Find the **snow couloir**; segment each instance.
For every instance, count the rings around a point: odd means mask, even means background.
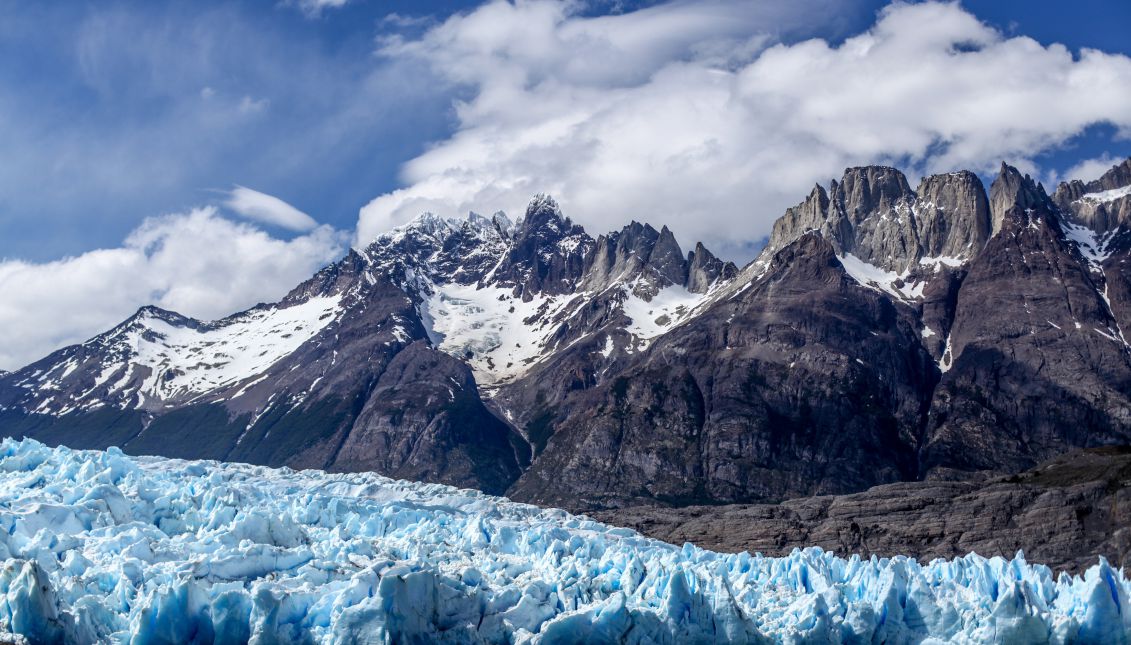
[[[396,481],[371,474],[339,474],[123,455],[120,451],[79,451],[8,439],[0,449],[0,629],[30,642],[488,643],[651,642],[1128,642],[1131,636],[1130,582],[1102,560],[1082,577],[1056,576],[1045,566],[974,555],[922,565],[909,558],[843,559],[814,548],[782,558],[718,554],[687,545],[680,548],[582,518],[445,486]]]

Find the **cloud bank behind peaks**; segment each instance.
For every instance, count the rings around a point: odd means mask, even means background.
[[[879,13],[873,27],[838,44],[819,39],[767,46],[785,24],[822,13],[816,4],[799,3],[774,15],[744,2],[672,3],[617,16],[587,17],[577,12],[579,5],[536,0],[512,4],[499,1],[451,18],[414,40],[390,39],[381,46],[383,56],[423,60],[469,98],[454,105],[458,126],[453,135],[403,166],[404,187],[373,199],[359,214],[358,244],[426,210],[452,215],[470,210],[521,212],[531,193],[553,192],[569,216],[595,231],[609,230],[634,218],[671,226],[686,242],[702,240],[733,254],[769,233],[773,220],[813,185],[839,175],[845,166],[885,162],[923,173],[965,168],[989,171],[1003,158],[1032,171],[1035,155],[1064,144],[1092,124],[1107,123],[1131,133],[1131,58],[1090,50],[1074,54],[1058,44],[1044,45],[1024,36],[1006,37],[954,3],[893,4]]]

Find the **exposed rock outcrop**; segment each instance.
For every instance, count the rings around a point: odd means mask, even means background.
[[[647,535],[674,543],[691,542],[702,547],[726,552],[749,551],[774,556],[787,555],[793,548],[817,545],[842,555],[887,556],[912,553],[922,561],[963,556],[970,552],[1008,557],[1023,549],[1028,560],[1044,563],[1057,570],[1079,573],[1103,555],[1116,567],[1131,567],[1131,450],[1100,449],[1063,456],[1022,474],[1002,478],[955,482],[906,482],[883,485],[856,494],[795,499],[778,504],[703,506],[679,508],[637,507],[593,512],[596,519],[636,529]]]
[[[847,168],[840,182],[833,181],[828,191],[817,185],[804,202],[790,209],[776,222],[768,246],[771,251],[782,248],[810,230],[818,231],[831,242],[839,255],[850,254],[872,265],[899,273],[918,271],[923,260],[933,266],[941,259],[961,261],[978,253],[990,235],[989,205],[981,182],[974,173],[960,172],[931,176],[923,179],[917,191],[912,191],[903,174],[889,167]]]

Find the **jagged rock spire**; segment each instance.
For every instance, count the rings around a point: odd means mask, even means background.
[[[1048,210],[1052,208],[1051,201],[1043,187],[1037,183],[1027,174],[1023,175],[1019,170],[1003,161],[997,177],[991,186],[989,199],[992,221],[992,232],[997,233],[1001,229],[1009,211],[1015,207],[1023,211],[1038,209]]]
[[[524,218],[515,227],[509,250],[494,275],[500,284],[513,285],[516,295],[528,301],[537,293],[570,293],[581,277],[588,256],[594,246],[594,240],[579,226],[563,215],[557,202],[550,195],[538,193],[534,196],[527,207]]]

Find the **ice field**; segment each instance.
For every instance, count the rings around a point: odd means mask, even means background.
[[[1131,641],[1131,582],[1101,560],[1081,577],[1055,576],[1045,566],[975,555],[923,565],[907,558],[843,559],[817,549],[800,550],[785,558],[717,554],[688,545],[677,547],[579,517],[444,486],[397,481],[371,474],[339,474],[122,455],[121,451],[79,451],[7,439],[0,449],[0,631],[31,642],[194,643],[560,643],[583,642],[666,643],[727,642],[1072,642],[1125,643]]]

